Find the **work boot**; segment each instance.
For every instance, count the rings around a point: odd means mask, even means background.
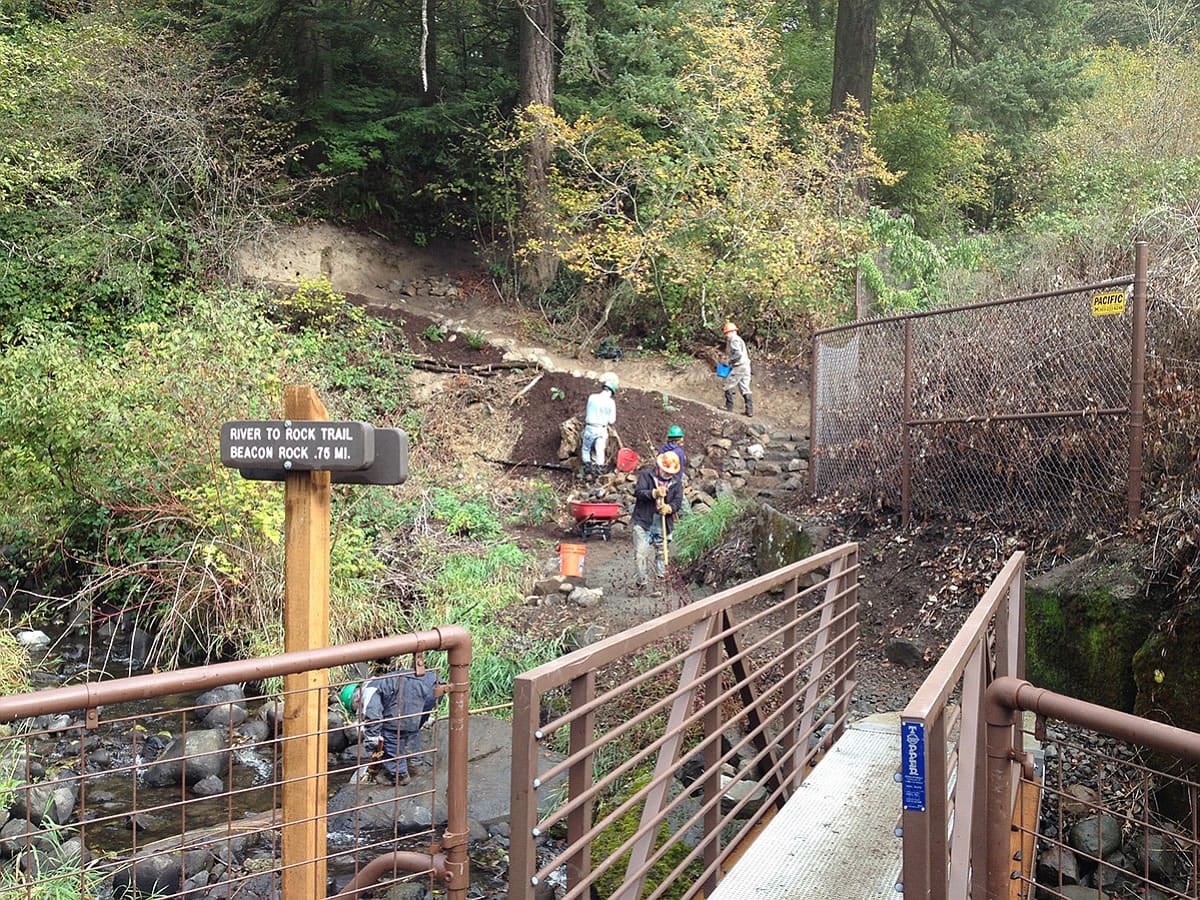
[[[748,393],[743,395],[745,407],[745,414],[748,418],[753,416],[753,402],[751,394]]]
[[[733,391],[729,390],[725,390],[725,411],[729,412],[733,412],[734,406],[734,398]]]

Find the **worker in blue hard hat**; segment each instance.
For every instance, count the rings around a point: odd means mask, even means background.
[[[678,476],[681,480],[686,469],[686,455],[682,445],[685,435],[683,427],[677,424],[669,427],[666,437],[666,443],[659,448],[658,453],[674,452],[678,457],[680,465],[680,472]]]

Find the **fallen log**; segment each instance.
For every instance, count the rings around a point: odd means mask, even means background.
[[[509,361],[474,365],[456,364],[430,358],[414,358],[412,362],[413,369],[450,374],[468,374],[483,377],[489,377],[512,371],[516,371],[537,367],[537,363],[527,362]]]
[[[574,467],[566,465],[554,463],[544,463],[532,461],[524,461],[510,460],[490,457],[480,453],[475,454],[484,461],[491,463],[513,467],[540,468],[555,471],[564,471],[569,472],[576,471]]]
[[[510,401],[510,405],[515,405],[520,398],[529,392],[532,388],[538,384],[545,374],[544,372],[541,372],[524,387],[514,395]]]

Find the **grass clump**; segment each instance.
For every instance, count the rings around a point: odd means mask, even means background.
[[[731,495],[724,495],[716,499],[707,512],[688,515],[681,518],[675,527],[672,556],[679,565],[686,565],[702,557],[706,551],[720,544],[733,525],[749,508],[747,501],[738,499]]]
[[[520,620],[527,586],[535,576],[535,559],[512,543],[501,540],[500,516],[489,498],[438,487],[427,492],[408,506],[409,521],[400,538],[407,541],[404,551],[397,556],[387,580],[401,588],[393,601],[399,613],[395,632],[414,632],[452,623],[468,630],[472,635],[471,704],[474,709],[511,704],[513,678],[522,672],[562,654],[563,635],[541,636],[529,633]]]

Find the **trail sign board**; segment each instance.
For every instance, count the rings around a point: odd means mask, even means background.
[[[409,475],[408,442],[406,433],[402,429],[376,428],[374,432],[375,446],[375,460],[369,467],[356,470],[331,470],[331,481],[336,484],[393,485],[405,483]],[[250,466],[240,468],[241,477],[251,480],[284,480],[287,472]]]
[[[304,471],[353,471],[368,468],[375,460],[375,429],[370,424],[350,421],[275,420],[259,421],[243,420],[224,423],[221,428],[220,442],[222,463],[228,467],[252,469],[282,473]]]
[[[1092,316],[1120,315],[1126,311],[1126,292],[1122,289],[1094,293],[1092,299]]]

